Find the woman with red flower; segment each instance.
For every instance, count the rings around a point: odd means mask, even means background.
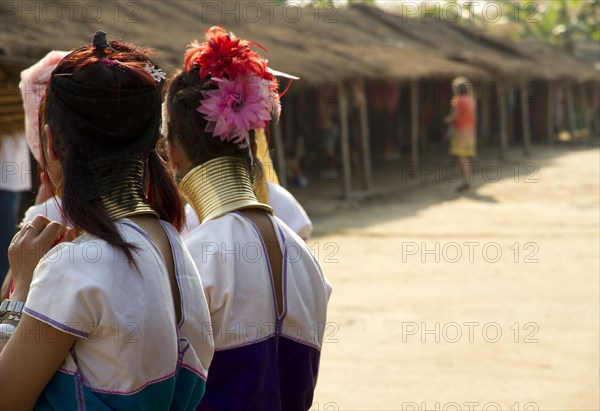
[[[184,240],[199,270],[211,314],[216,351],[209,370],[205,395],[198,410],[308,410],[311,406],[319,365],[327,305],[331,287],[303,240],[272,213],[271,206],[257,201],[252,182],[261,177],[262,167],[257,157],[254,130],[267,127],[269,122],[279,116],[280,106],[276,80],[266,61],[250,48],[254,43],[240,39],[218,27],[207,30],[205,42],[192,42],[185,56],[184,69],[170,81],[166,98],[166,129],[171,165],[181,180],[180,188],[197,215],[200,225],[189,232]]]

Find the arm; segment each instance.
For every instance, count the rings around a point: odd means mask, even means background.
[[[36,196],[35,205],[43,204],[49,198],[53,197],[51,185],[43,171],[40,175],[41,181],[40,187]],[[30,207],[25,213],[24,219],[20,222],[19,227],[23,227],[24,224],[32,220],[36,217],[36,211],[44,213],[52,218],[60,218],[60,212],[57,208],[58,213],[58,217],[54,211],[54,204],[50,203],[51,209],[42,210],[38,207],[35,211],[35,207]],[[12,276],[10,267],[1,286],[0,291],[0,301],[2,301],[9,298],[12,282]]]
[[[0,341],[0,391],[2,395],[0,402],[0,408],[23,409],[33,408],[40,394],[60,365],[67,356],[70,348],[75,342],[75,336],[60,331],[24,313],[19,321],[4,318],[2,324],[18,324],[13,334],[2,333]],[[11,298],[17,301],[27,301],[34,270],[43,255],[56,243],[66,237],[71,239],[72,235],[67,228],[42,216],[38,215],[21,229],[14,238],[9,248],[9,257],[15,288]]]
[[[6,343],[4,339],[0,341],[0,391],[2,395],[0,402],[0,409],[13,409],[18,410],[33,409],[39,396],[59,367],[68,355],[70,348],[75,342],[76,338],[72,335],[60,331],[23,313],[23,315],[15,332]]]
[[[1,285],[0,294],[0,301],[2,301],[9,298],[11,284],[12,282],[11,269],[10,271],[10,267],[5,277],[3,284]]]
[[[454,122],[456,118],[457,114],[457,109],[456,105],[452,105],[450,114],[444,118],[444,122],[447,124]]]

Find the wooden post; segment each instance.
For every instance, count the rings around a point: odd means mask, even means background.
[[[361,141],[363,158],[364,176],[364,189],[367,191],[371,190],[373,185],[372,178],[371,153],[370,148],[370,134],[368,120],[368,115],[366,95],[365,82],[363,78],[359,78],[357,81],[358,83],[354,90],[361,94],[357,97],[359,106]]]
[[[488,96],[484,95],[482,92],[480,96],[481,114],[481,128],[480,126],[481,131],[480,135],[481,137],[490,138],[490,103],[488,100]]]
[[[571,140],[575,139],[575,136],[577,128],[577,124],[575,110],[573,91],[573,88],[570,84],[565,87],[567,103],[567,110],[569,122],[569,128],[571,135]]]
[[[600,138],[600,116],[596,116],[598,110],[595,104],[596,104],[597,96],[599,92],[597,86],[593,86],[591,89],[592,99],[592,106],[590,106],[590,116],[592,120],[593,132],[592,136],[597,139]]]
[[[498,101],[500,114],[500,138],[501,142],[500,159],[506,159],[508,150],[508,129],[507,106],[507,88],[504,84],[500,83],[498,86],[499,93],[498,97]]]
[[[523,142],[524,154],[529,156],[531,149],[531,130],[530,125],[529,102],[528,83],[521,81],[519,86],[520,90],[521,113],[522,119]]]
[[[342,82],[338,82],[338,93],[339,107],[340,129],[341,143],[343,167],[343,182],[344,198],[349,199],[351,195],[351,166],[350,155],[349,138],[348,115],[348,106],[347,95],[344,83]]]
[[[277,171],[279,178],[279,183],[282,187],[287,188],[287,180],[285,158],[285,149],[282,137],[281,126],[281,122],[273,122],[273,133],[275,141],[276,149],[277,167]]]
[[[586,89],[584,84],[580,83],[579,87],[580,95],[580,100],[583,123],[584,123],[582,128],[587,128],[588,130],[589,136],[591,136],[592,130],[592,122],[589,107],[588,101],[586,95]]]
[[[419,127],[418,104],[418,94],[419,90],[418,83],[415,79],[411,86],[411,157],[412,165],[414,168],[418,167],[419,159]]]
[[[547,96],[548,94],[547,109],[547,141],[549,145],[554,145],[555,120],[555,116],[556,110],[555,111],[556,90],[556,86],[554,82],[548,81],[548,89]]]

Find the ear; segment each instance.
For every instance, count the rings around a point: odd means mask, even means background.
[[[175,171],[175,174],[182,178],[184,176],[192,169],[191,164],[185,153],[181,148],[179,144],[175,141],[167,141],[167,145],[166,143],[170,167]]]
[[[252,134],[252,135],[253,136],[249,137],[251,153],[252,153],[252,157],[256,159],[257,157],[258,144],[257,144],[255,131],[253,129]]]
[[[58,161],[58,157],[55,150],[54,141],[52,133],[48,124],[44,124],[44,132],[46,136],[46,143],[47,141],[46,147],[48,158],[49,160],[54,161]]]
[[[168,163],[175,169],[178,167],[179,163],[179,154],[178,150],[174,147],[174,144],[168,141],[166,143],[167,154],[168,156]]]

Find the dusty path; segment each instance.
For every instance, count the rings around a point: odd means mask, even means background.
[[[313,410],[600,410],[600,324],[600,149],[537,148],[531,160],[521,159],[518,174],[510,164],[503,167],[504,179],[484,181],[483,171],[477,171],[477,187],[473,195],[455,196],[452,184],[444,183],[415,188],[360,209],[321,221],[318,229],[332,233],[313,238],[312,245],[334,286],[322,358],[322,366]]]

